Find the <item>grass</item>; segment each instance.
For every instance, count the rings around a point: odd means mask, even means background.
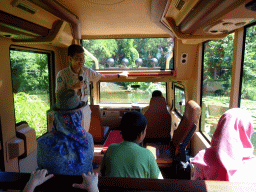
[[[22,92],[21,92],[14,94],[15,115],[16,123],[17,123],[21,121],[26,121],[31,128],[35,129],[37,138],[47,132],[47,122],[46,111],[50,109],[50,105],[48,99],[47,94],[33,95]]]

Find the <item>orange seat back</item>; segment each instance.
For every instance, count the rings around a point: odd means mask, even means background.
[[[157,139],[161,140],[162,138],[166,139],[170,138],[171,128],[171,116],[167,109],[166,102],[164,98],[165,97],[152,97],[150,101],[150,104],[148,109],[145,113],[145,117],[147,118],[147,126],[146,135],[145,139]]]
[[[197,125],[200,118],[201,112],[201,108],[195,101],[191,100],[187,102],[185,106],[185,110],[182,118],[177,128],[174,132],[172,141],[175,148],[177,148],[181,142],[183,142],[195,124]]]

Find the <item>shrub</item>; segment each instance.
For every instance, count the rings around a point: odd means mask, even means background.
[[[26,121],[29,125],[30,127],[35,129],[37,138],[41,136],[43,134],[47,132],[47,122],[46,111],[50,109],[50,108],[49,104],[45,102],[37,95],[30,95],[26,93],[22,92],[20,92],[15,94],[14,95],[15,111],[15,115],[16,123],[20,122],[21,121]]]

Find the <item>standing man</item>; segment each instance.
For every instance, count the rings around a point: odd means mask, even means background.
[[[118,78],[122,76],[126,77],[128,76],[128,72],[123,72],[119,74],[107,75],[103,75],[95,71],[90,68],[84,66],[84,48],[80,45],[73,44],[68,47],[68,58],[70,65],[69,67],[65,68],[58,72],[56,80],[56,89],[55,91],[57,95],[61,89],[74,89],[82,102],[83,100],[86,104],[86,108],[85,106],[82,111],[83,115],[82,125],[88,133],[90,126],[91,115],[91,111],[88,102],[89,86],[89,82],[96,82],[100,80],[110,80]]]

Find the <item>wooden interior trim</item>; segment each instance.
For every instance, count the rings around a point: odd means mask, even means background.
[[[61,20],[57,20],[53,25],[53,27],[49,32],[47,36],[43,37],[38,37],[31,39],[12,39],[13,42],[22,43],[30,43],[34,42],[38,43],[36,42],[46,43],[51,42],[55,40],[57,41],[58,37],[60,34],[64,29],[67,23],[67,22]]]
[[[38,35],[32,34],[30,32],[28,33],[23,30],[22,31],[15,27],[10,26],[6,24],[0,23],[0,29],[1,33],[4,32],[4,33],[8,33],[12,34],[11,37],[14,35],[15,36],[17,36],[24,35],[24,36],[33,38],[38,37]]]
[[[82,39],[118,39],[135,38],[169,38],[172,36],[168,34],[142,34],[144,35],[138,34],[124,34],[122,35],[105,35],[107,36],[99,35],[82,35]]]
[[[155,72],[157,73],[145,72],[136,72],[132,73],[134,72],[129,72],[128,76],[151,76],[149,77],[156,76],[172,76],[174,75],[174,71],[170,71],[169,73]],[[104,75],[107,75],[112,74],[114,73],[104,73]]]
[[[209,144],[209,140],[208,142],[203,135],[203,133],[196,131],[198,132],[193,133],[195,134],[193,135],[191,140],[192,156],[195,156],[200,150],[211,147],[210,142]]]
[[[191,11],[181,23],[180,26],[180,31],[183,33],[189,34],[193,34],[197,29],[204,26],[210,21],[212,22],[218,18],[215,17],[220,17],[225,14],[239,6],[247,0],[208,0],[206,1],[201,1],[201,3],[197,4],[193,10],[191,10]]]
[[[241,80],[242,76],[241,73],[243,60],[243,56],[244,36],[245,31],[244,28],[237,30],[235,32],[234,44],[233,53],[232,75],[231,80],[232,78],[231,84],[230,99],[229,108],[239,107],[240,89],[239,90]],[[238,77],[240,78],[235,78]]]
[[[70,23],[72,30],[72,34],[75,40],[76,39],[81,39],[81,23],[76,17],[72,15],[67,11],[59,5],[54,2],[55,1],[49,0],[41,0],[41,2],[39,1],[41,3],[37,3],[39,2],[35,0],[31,0],[36,4],[37,4],[43,8],[45,9],[45,5],[46,6],[50,9],[46,10],[48,11],[54,15]],[[41,4],[43,3],[44,5]]]
[[[173,32],[178,39],[186,40],[190,40],[195,39],[193,40],[199,39],[203,41],[211,39],[213,40],[214,39],[221,39],[225,38],[228,34],[212,35],[203,35],[205,36],[199,35],[194,35],[186,34],[181,32],[179,27],[177,26],[176,25],[174,20],[170,17],[169,17],[167,18],[166,19],[166,23],[170,29],[172,29]]]
[[[256,183],[240,182],[214,181],[209,181],[199,180],[195,181],[185,180],[163,179],[152,179],[132,178],[110,177],[99,177],[99,181],[98,185],[100,191],[200,191],[204,192],[209,191],[254,191],[256,187]],[[35,191],[56,191],[56,188],[52,186],[57,186],[59,191],[84,191],[84,190],[73,188],[71,184],[78,183],[82,183],[82,176],[60,175],[54,175],[54,177],[50,179],[41,185],[36,187]],[[29,179],[31,173],[0,172],[0,183],[1,189],[9,189],[20,190],[24,189],[25,185]]]
[[[11,26],[16,28],[17,29],[22,29],[20,30],[24,32],[24,30],[28,32],[31,35],[32,32],[32,35],[47,36],[49,32],[49,29],[45,27],[43,27],[39,25],[32,23],[20,18],[10,14],[6,13],[2,11],[0,11],[0,22]]]
[[[160,0],[162,1],[156,0],[152,0],[151,3],[151,19],[154,24],[155,22],[155,24],[166,32],[170,34],[170,36],[174,37],[174,36],[173,32],[164,25],[165,24],[161,22],[163,17],[165,14],[167,10],[167,6],[168,8],[170,4],[170,0]]]

